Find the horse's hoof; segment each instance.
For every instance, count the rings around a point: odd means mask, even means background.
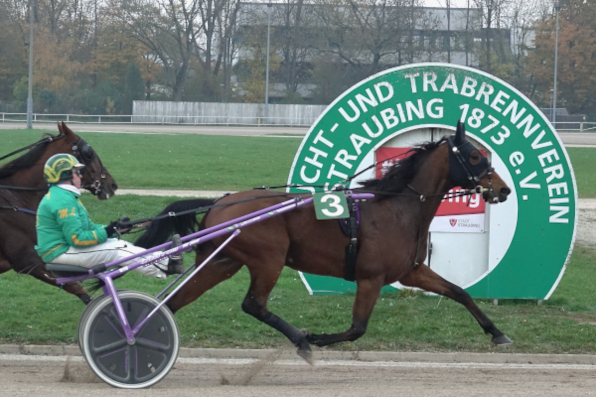
[[[305,360],[308,364],[313,365],[314,365],[314,359],[312,353],[312,352],[309,347],[309,349],[308,350],[304,349],[299,349],[297,350],[297,354]]]
[[[299,330],[302,334],[305,337],[309,335],[309,331],[306,329],[303,328]]]
[[[493,337],[492,340],[493,343],[500,346],[507,346],[512,344],[513,343],[511,339],[509,338],[504,334],[502,335],[497,337]]]

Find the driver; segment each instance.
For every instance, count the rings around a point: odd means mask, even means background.
[[[35,248],[45,263],[65,264],[90,268],[99,264],[104,264],[145,251],[144,248],[137,247],[126,241],[111,237],[116,233],[127,233],[131,228],[120,229],[120,220],[111,222],[106,226],[92,223],[86,210],[79,198],[81,194],[81,170],[84,166],[71,154],[56,154],[48,159],[44,167],[44,176],[50,187],[48,192],[41,201],[38,208],[36,225],[37,241]],[[153,264],[134,269],[144,275],[165,279],[170,274],[181,274],[184,270],[181,255],[163,259]],[[181,245],[180,237],[176,234],[172,238],[172,248]],[[144,258],[143,256],[121,264],[121,266],[134,263]]]

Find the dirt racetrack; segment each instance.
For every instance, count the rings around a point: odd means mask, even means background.
[[[220,397],[251,396],[315,396],[319,397],[344,396],[458,396],[588,396],[596,394],[596,366],[576,364],[531,364],[395,362],[323,361],[312,367],[298,360],[273,361],[269,360],[180,359],[168,376],[152,388],[139,390],[114,389],[94,377],[81,357],[67,358],[63,356],[21,356],[1,355],[0,360],[0,396],[23,396],[38,395],[51,397],[64,396],[198,396]]]

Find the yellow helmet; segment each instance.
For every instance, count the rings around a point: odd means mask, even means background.
[[[53,184],[72,179],[72,170],[75,168],[81,168],[85,166],[79,162],[77,158],[69,154],[62,153],[54,155],[47,160],[44,167],[44,177],[49,184]]]

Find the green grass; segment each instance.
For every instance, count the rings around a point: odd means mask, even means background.
[[[244,190],[256,187],[282,185],[286,184],[292,162],[300,143],[300,139],[291,139],[260,137],[245,137],[194,135],[189,134],[159,135],[97,133],[83,132],[78,134],[94,147],[104,164],[121,188],[131,189],[136,188],[203,190]],[[3,154],[32,143],[41,138],[42,131],[14,130],[0,130],[1,152]]]
[[[466,309],[453,301],[410,292],[384,293],[378,301],[365,336],[355,342],[335,345],[328,349],[347,350],[515,352],[542,353],[596,353],[596,300],[592,292],[596,290],[596,252],[581,246],[576,246],[564,277],[551,299],[538,306],[535,301],[515,300],[502,300],[494,307],[491,300],[476,300],[480,307],[500,329],[514,340],[514,345],[505,349],[493,346]],[[58,344],[75,342],[77,324],[84,307],[75,297],[29,277],[11,272],[0,277],[3,304],[0,313],[0,343]],[[184,347],[227,347],[254,348],[277,347],[288,344],[282,335],[242,312],[240,306],[250,282],[248,273],[244,268],[236,276],[209,291],[202,297],[176,314]],[[286,267],[270,297],[269,309],[296,326],[316,332],[340,332],[349,328],[354,295],[309,296],[297,273]],[[175,197],[157,197],[119,196],[101,202],[86,194],[82,199],[96,222],[105,222],[118,216],[126,215],[136,218],[156,214]],[[117,287],[157,294],[167,284],[163,281],[142,276],[133,272],[117,282]],[[189,253],[184,258],[187,265],[193,262],[193,257]]]
[[[88,141],[100,155],[101,159],[121,188],[131,189],[136,188],[201,190],[244,190],[256,187],[282,185],[286,183],[294,156],[300,144],[300,139],[257,137],[242,137],[175,134],[168,135],[152,134],[119,134],[82,132],[78,134]],[[567,148],[574,169],[580,198],[596,198],[596,150],[589,148]],[[1,155],[34,142],[41,137],[42,132],[56,133],[56,131],[30,130],[0,130]]]
[[[576,180],[580,199],[581,198],[596,198],[596,172],[593,171],[596,170],[596,150],[591,148],[567,148],[567,151],[570,157]]]
[[[450,300],[424,296],[418,293],[386,293],[379,299],[365,336],[355,342],[336,345],[331,349],[362,350],[466,351],[494,351],[548,353],[596,353],[596,271],[596,252],[577,244],[565,274],[552,298],[537,307],[536,301],[502,300],[495,307],[490,300],[477,300],[481,308],[499,328],[514,340],[514,345],[505,349],[494,347],[466,309]],[[80,133],[95,148],[122,188],[198,189],[237,190],[263,185],[285,184],[294,153],[301,142],[297,139],[223,137],[192,135],[149,135]],[[10,272],[1,276],[2,306],[0,313],[0,343],[75,343],[77,322],[84,307],[75,297],[30,277]],[[244,269],[233,278],[210,291],[176,315],[184,346],[261,348],[281,346],[288,343],[280,334],[243,313],[239,307],[250,283],[247,273]],[[309,296],[295,270],[285,269],[270,298],[269,309],[296,326],[319,332],[331,333],[343,331],[349,327],[354,295],[332,296]],[[106,202],[85,194],[83,201],[97,223],[104,223],[125,215],[135,219],[156,214],[176,198],[160,197],[116,196]],[[596,183],[593,171],[596,167],[596,151],[588,148],[568,148],[581,197],[596,197]],[[40,139],[40,131],[0,131],[1,153],[5,153]],[[157,294],[166,282],[131,273],[116,283],[120,287]],[[184,260],[190,264],[193,259],[188,253]]]

